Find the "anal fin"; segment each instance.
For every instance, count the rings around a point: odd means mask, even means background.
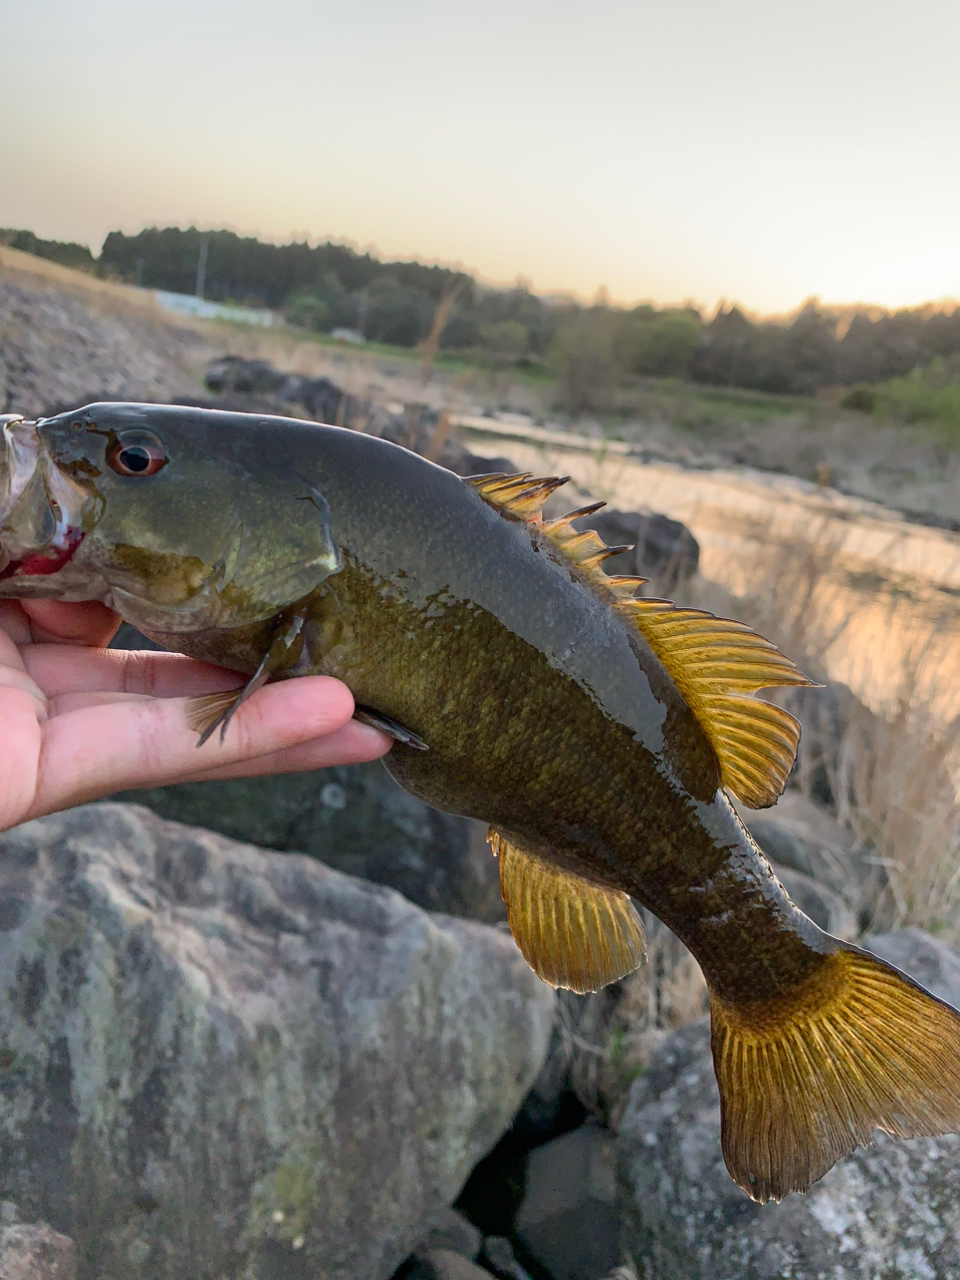
[[[514,847],[492,827],[487,838],[499,860],[501,892],[506,905],[510,930],[524,958],[544,982],[582,994],[595,991],[635,970],[643,960],[645,950],[643,924],[627,893],[602,887]]]

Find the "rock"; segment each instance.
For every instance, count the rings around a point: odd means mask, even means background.
[[[619,1133],[620,1200],[626,1253],[635,1259],[645,1280],[767,1280],[786,1276],[799,1280],[948,1280],[960,1273],[960,1136],[902,1142],[878,1134],[875,1144],[840,1161],[807,1195],[791,1195],[782,1204],[755,1205],[730,1181],[721,1157],[719,1100],[712,1065],[706,1020],[674,1032],[655,1054],[648,1073],[634,1085]],[[920,930],[910,929],[865,941],[919,979],[935,974],[942,995],[960,996],[960,958]]]
[[[448,1250],[460,1254],[471,1261],[475,1260],[479,1252],[482,1239],[481,1232],[462,1214],[455,1209],[446,1206],[435,1218],[430,1228],[418,1245],[416,1252],[417,1256],[438,1249]]]
[[[656,580],[657,590],[673,591],[696,572],[699,564],[699,545],[685,525],[662,514],[650,512],[626,512],[605,509],[576,521],[574,527],[581,529],[594,529],[608,546],[628,545],[634,548],[604,561],[604,570],[611,575],[637,575]]]
[[[885,877],[870,849],[856,848],[852,835],[837,823],[825,809],[797,791],[788,789],[773,808],[756,811],[741,811],[741,815],[757,843],[780,873],[782,869],[797,872],[814,880],[818,888],[836,896],[853,915],[859,932],[868,923]],[[807,735],[807,722],[805,718],[803,742]]]
[[[327,376],[313,378],[280,370],[267,361],[225,354],[210,361],[205,376],[205,386],[226,401],[235,402],[237,396],[270,397],[274,403],[265,410],[281,416],[289,413],[289,406],[299,406],[316,422],[368,430],[372,423],[380,432],[392,422],[393,416],[379,406],[353,396]],[[237,402],[238,411],[244,411],[246,406]],[[259,411],[251,405],[249,411]]]
[[[615,1144],[613,1134],[594,1126],[584,1126],[532,1150],[527,1163],[526,1192],[517,1217],[516,1232],[520,1241],[556,1280],[598,1280],[620,1261],[619,1232],[614,1174]]]
[[[858,921],[854,913],[840,895],[817,883],[812,877],[776,865],[777,875],[793,902],[821,928],[837,937],[846,940],[855,940],[859,933]]]
[[[960,953],[917,927],[909,927],[880,934],[868,934],[863,938],[861,945],[908,974],[935,995],[953,1005],[960,1006]]]
[[[17,1224],[3,1227],[0,1231],[0,1280],[76,1280],[76,1252],[73,1240],[42,1224]]]
[[[285,386],[286,376],[266,361],[229,355],[224,355],[214,359],[208,366],[204,380],[207,387],[216,393],[232,391],[243,393],[276,394]]]
[[[425,1254],[417,1254],[417,1262],[412,1271],[408,1273],[408,1280],[489,1280],[490,1273],[478,1266],[458,1252],[444,1249],[437,1249]]]
[[[745,812],[743,816],[750,831],[769,859],[780,868],[787,868],[816,879],[821,878],[833,883],[843,874],[851,851],[852,839],[830,816],[827,811],[795,791],[787,791],[772,808]]]
[[[484,1239],[482,1254],[483,1261],[491,1272],[501,1280],[531,1280],[529,1274],[516,1259],[510,1240],[506,1237],[498,1236],[491,1236]]]
[[[116,799],[145,805],[164,818],[214,830],[232,838],[283,851],[303,852],[338,870],[393,888],[421,907],[493,923],[505,918],[496,863],[487,845],[482,824],[434,810],[399,787],[378,761],[363,765],[339,766],[309,773],[193,783],[121,793]]]
[[[391,1276],[433,1216],[454,1199],[470,1170],[504,1131],[542,1062],[552,1020],[554,996],[528,969],[507,934],[476,923],[428,915],[389,890],[338,874],[303,856],[270,854],[205,831],[177,826],[133,806],[100,803],[30,823],[0,836],[0,1194],[77,1241],[80,1280],[170,1280],[202,1275],[249,1280],[351,1280]]]

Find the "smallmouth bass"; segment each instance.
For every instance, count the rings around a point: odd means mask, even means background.
[[[385,763],[399,783],[430,804],[489,823],[511,929],[524,956],[546,982],[591,991],[634,969],[643,957],[642,929],[631,896],[650,909],[684,941],[701,965],[708,985],[726,1164],[745,1193],[761,1202],[804,1189],[879,1128],[902,1137],[960,1131],[960,1015],[886,963],[821,931],[791,903],[727,798],[727,790],[754,808],[775,803],[793,764],[800,730],[790,715],[754,696],[758,689],[810,683],[776,648],[741,624],[634,595],[639,579],[607,578],[599,567],[611,550],[564,519],[545,522],[540,507],[561,480],[497,476],[465,481],[403,449],[351,431],[289,420],[164,406],[101,404],[33,423],[7,418],[0,467],[0,596],[102,601],[160,644],[249,676],[243,689],[198,700],[191,715],[201,737],[226,730],[237,706],[268,679],[316,673],[337,676],[352,689],[360,716],[396,739]]]

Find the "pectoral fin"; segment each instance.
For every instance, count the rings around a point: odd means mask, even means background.
[[[506,906],[511,931],[521,953],[542,980],[555,987],[564,987],[580,994],[597,990],[639,967],[645,952],[643,926],[637,912],[627,894],[602,887],[557,867],[536,856],[520,852],[492,827],[487,838],[499,860],[501,892]]]
[[[426,743],[416,734],[384,715],[364,706],[356,706],[353,719],[361,723],[377,729],[397,741],[418,750],[425,751],[429,749]]]
[[[246,685],[236,689],[190,699],[187,709],[187,724],[200,735],[197,744],[198,748],[204,745],[219,727],[221,744],[231,720],[239,707],[272,677],[296,662],[302,652],[304,615],[298,614],[284,620],[263,660]]]

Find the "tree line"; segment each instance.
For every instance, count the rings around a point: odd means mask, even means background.
[[[439,340],[441,349],[492,365],[543,368],[557,378],[566,404],[574,411],[602,407],[612,388],[630,377],[655,376],[790,395],[809,395],[828,387],[881,383],[927,369],[960,370],[960,307],[903,309],[829,308],[811,300],[789,319],[755,319],[736,306],[723,306],[709,319],[692,307],[615,307],[603,300],[584,306],[571,299],[543,299],[522,285],[507,289],[486,287],[465,272],[413,262],[386,262],[338,243],[273,245],[229,231],[150,227],[133,236],[111,231],[96,259],[85,246],[40,240],[30,232],[0,231],[0,240],[32,253],[146,287],[193,293],[203,253],[205,297],[281,311],[290,323],[322,333],[348,327],[372,341],[410,348],[426,340],[441,306],[445,322]]]

